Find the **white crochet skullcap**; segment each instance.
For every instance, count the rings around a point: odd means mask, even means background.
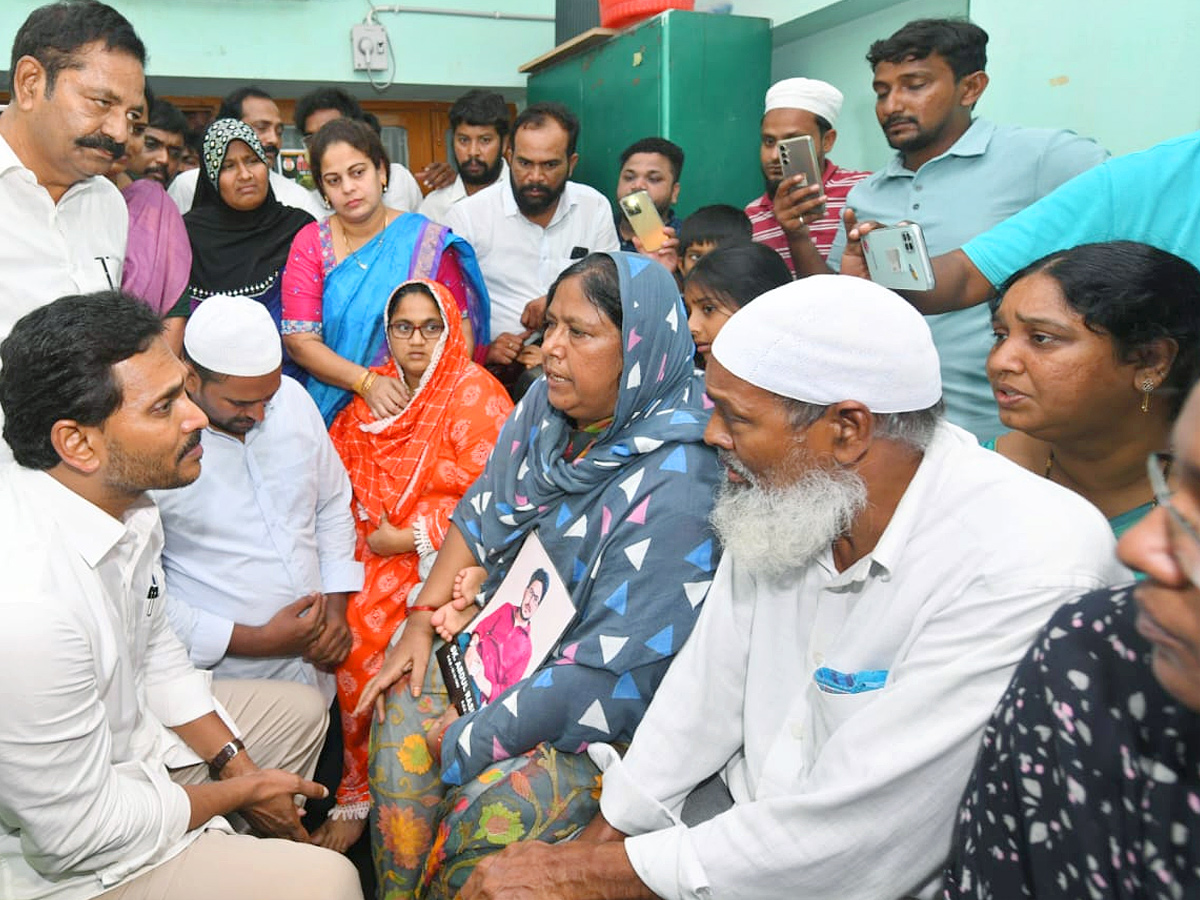
[[[897,294],[866,279],[837,275],[810,276],[767,292],[736,312],[721,330],[712,344],[712,355],[725,369],[744,381],[778,395],[818,406],[850,400],[861,402],[874,413],[894,413],[927,409],[942,397],[939,360],[929,328],[923,316]]]
[[[805,110],[826,120],[831,126],[835,128],[843,103],[843,95],[837,88],[823,81],[801,77],[795,77],[780,81],[771,86],[766,93],[764,114],[776,109],[783,108]]]
[[[264,305],[245,296],[215,295],[203,301],[191,315],[185,329],[184,346],[190,359],[214,373],[245,377],[258,377],[269,373],[280,367],[282,360],[281,338],[272,317]]]

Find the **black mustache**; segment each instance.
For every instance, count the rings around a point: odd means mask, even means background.
[[[83,148],[96,149],[106,152],[111,155],[114,160],[119,158],[125,154],[125,144],[114,140],[106,135],[98,134],[84,136],[75,140],[76,145]]]
[[[180,461],[200,443],[201,437],[201,431],[196,431],[190,436],[177,457],[177,461]]]
[[[885,120],[882,127],[886,129],[893,125],[902,123],[909,124],[917,124],[917,120],[909,117],[898,115],[894,115]]]

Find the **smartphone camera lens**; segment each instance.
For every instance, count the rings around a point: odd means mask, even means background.
[[[915,251],[915,246],[912,238],[910,234],[906,232],[903,235],[903,245],[906,251],[910,252],[910,253]]]

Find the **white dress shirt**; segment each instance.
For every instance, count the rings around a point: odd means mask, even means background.
[[[950,843],[955,812],[975,757],[983,727],[1034,635],[1061,603],[1087,590],[1129,577],[1114,557],[1112,531],[1099,512],[1084,499],[979,447],[972,435],[943,423],[875,549],[839,574],[828,550],[786,583],[771,583],[740,567],[729,552],[722,560],[695,630],[671,666],[622,762],[608,745],[593,745],[592,755],[605,768],[601,810],[614,827],[630,835],[624,847],[638,876],[661,898],[889,900],[906,893],[933,892]],[[731,809],[689,829],[677,817],[689,790],[722,769],[735,803]],[[859,693],[829,693],[817,686],[821,666],[843,673],[886,672],[884,687]]]
[[[393,162],[390,166],[387,188],[382,198],[387,207],[406,212],[417,212],[422,202],[422,192],[413,174],[403,165]]]
[[[616,251],[619,247],[610,203],[601,193],[585,185],[568,181],[550,223],[544,228],[530,221],[519,211],[509,178],[504,178],[455,204],[446,215],[446,224],[473,246],[488,290],[491,306],[491,334],[521,333],[520,317],[528,301],[543,296],[560,273],[588,252]]]
[[[316,192],[307,190],[294,180],[271,170],[269,174],[269,182],[276,198],[284,205],[304,210],[318,220],[328,214]],[[182,214],[189,212],[193,206],[200,170],[198,168],[179,173],[167,189],[168,194],[176,204]]]
[[[164,565],[169,596],[168,615],[195,664],[223,678],[278,678],[317,686],[332,701],[334,680],[298,657],[258,658],[226,656],[235,623],[260,627],[281,609],[311,592],[354,592],[363,587],[363,566],[354,558],[356,535],[351,509],[352,487],[312,398],[296,381],[284,375],[279,390],[266,407],[265,418],[245,435],[245,442],[210,427],[201,434],[204,451],[201,477],[185,488],[154,492],[165,531]]]
[[[16,321],[27,313],[63,296],[121,287],[128,229],[128,209],[119,190],[104,177],[89,178],[72,185],[56,204],[31,170],[24,166],[6,141],[0,136],[0,249],[0,341],[7,337]],[[0,469],[13,458],[7,442],[0,440]]]
[[[466,187],[459,173],[451,185],[430,192],[423,200],[418,210],[423,215],[440,224],[447,224],[446,220],[450,209],[456,204],[467,197]],[[507,180],[509,176],[507,163],[501,158],[501,169],[497,180]]]
[[[177,854],[204,828],[187,832],[191,806],[185,791],[169,779],[167,769],[202,761],[167,727],[186,724],[216,709],[207,674],[195,670],[164,614],[164,577],[158,562],[163,538],[157,510],[147,497],[133,506],[119,522],[45,473],[12,465],[0,482],[0,716],[0,896],[22,900],[47,897],[70,900],[92,897]],[[229,827],[217,817],[202,827]]]

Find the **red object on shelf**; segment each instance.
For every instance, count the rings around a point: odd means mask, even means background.
[[[601,26],[607,28],[623,28],[662,12],[671,9],[694,10],[695,0],[599,0],[600,20]]]

